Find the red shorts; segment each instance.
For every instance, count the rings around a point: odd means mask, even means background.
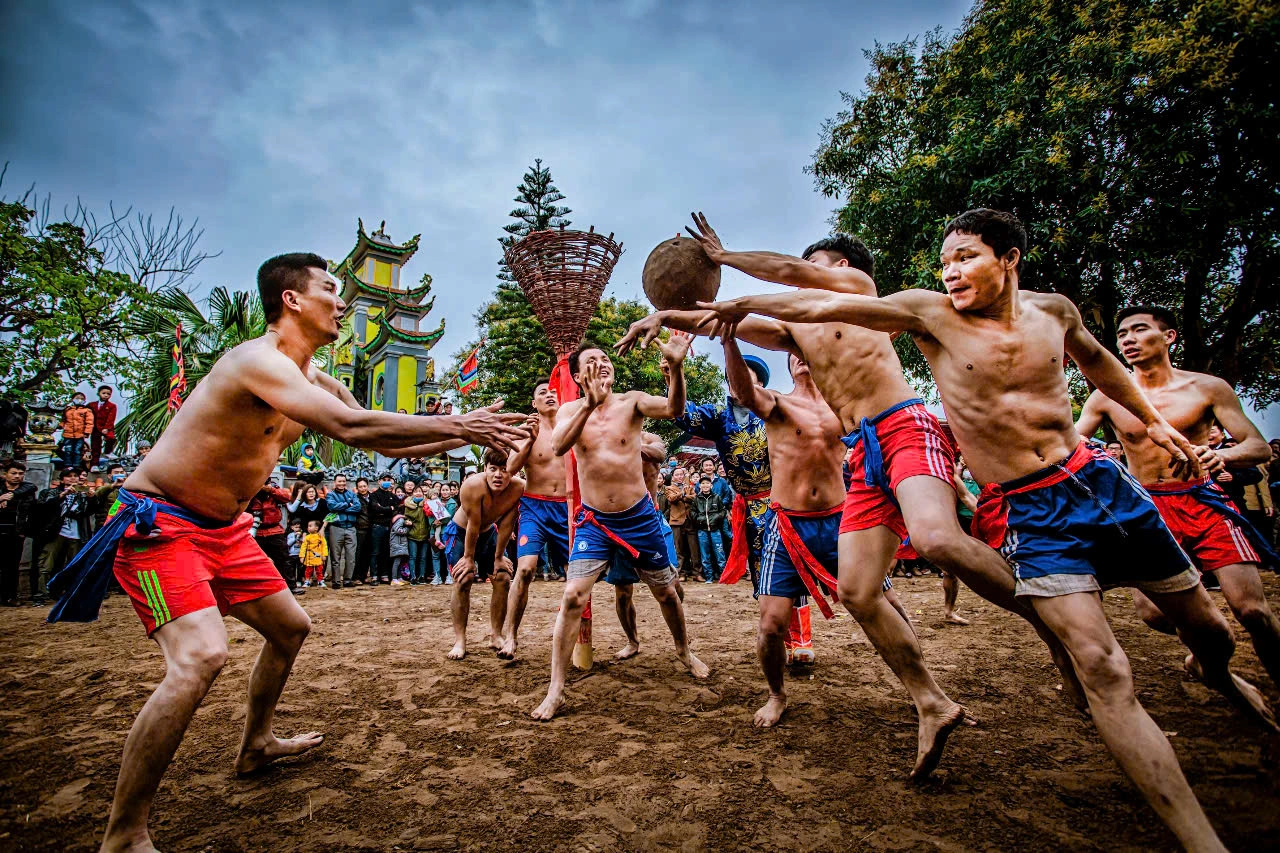
[[[874,424],[882,454],[885,478],[894,492],[903,480],[920,475],[933,476],[951,485],[953,481],[954,457],[952,447],[936,417],[918,402],[893,413]],[[858,531],[884,525],[905,541],[908,534],[901,511],[879,486],[869,486],[865,481],[865,439],[854,443],[848,465],[852,480],[845,500],[839,533]]]
[[[1170,482],[1144,486],[1151,495],[1162,518],[1178,543],[1202,572],[1211,572],[1229,565],[1245,563],[1258,564],[1262,562],[1245,533],[1233,520],[1218,509],[1202,502],[1193,493],[1167,494],[1164,490],[1186,490],[1187,483]]]
[[[176,517],[163,514],[157,515],[158,535],[142,536],[130,525],[119,545],[114,565],[114,576],[129,596],[150,637],[159,626],[190,613],[216,605],[223,616],[235,605],[259,599],[289,588],[278,570],[249,533],[254,518],[243,512],[236,521],[224,527],[205,529]]]

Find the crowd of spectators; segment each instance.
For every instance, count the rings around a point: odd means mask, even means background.
[[[705,456],[682,465],[673,458],[663,472],[663,487],[659,490],[658,505],[673,530],[681,577],[687,580],[697,578],[706,583],[714,583],[719,579],[732,543],[730,513],[735,495],[725,476],[724,466],[714,457]]]

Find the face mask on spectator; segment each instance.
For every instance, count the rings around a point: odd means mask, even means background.
[[[390,489],[394,483],[390,480],[385,480],[381,482],[381,487],[385,489]]]

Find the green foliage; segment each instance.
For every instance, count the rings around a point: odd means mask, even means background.
[[[1280,379],[1271,356],[1280,326],[1280,289],[1270,285],[1280,272],[1280,162],[1274,151],[1279,136],[1280,6],[1248,0],[992,0],[976,5],[958,34],[874,47],[864,93],[843,96],[848,108],[827,123],[810,168],[821,191],[844,201],[834,222],[861,237],[875,253],[881,293],[913,286],[940,289],[937,258],[944,222],[967,208],[985,206],[1014,211],[1027,226],[1032,241],[1022,281],[1025,289],[1060,292],[1073,300],[1103,344],[1114,348],[1114,313],[1129,302],[1154,301],[1175,308],[1183,320],[1177,357],[1183,367],[1217,373],[1260,406],[1280,400]],[[928,377],[922,358],[902,339],[898,347],[914,380]]]
[[[68,399],[73,388],[82,382],[129,373],[130,362],[121,356],[124,319],[148,301],[147,289],[128,275],[108,268],[103,250],[90,242],[84,228],[73,222],[60,222],[42,226],[24,198],[16,201],[0,201],[0,394],[27,401],[40,393],[53,399]]]

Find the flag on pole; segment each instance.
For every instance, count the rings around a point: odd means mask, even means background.
[[[455,383],[458,390],[461,394],[468,394],[478,386],[479,378],[478,353],[485,343],[483,339],[463,362],[455,376]]]
[[[169,395],[167,407],[170,413],[176,413],[182,404],[187,387],[182,349],[182,327],[180,322],[175,329],[175,339],[172,350],[173,366],[169,384]]]

